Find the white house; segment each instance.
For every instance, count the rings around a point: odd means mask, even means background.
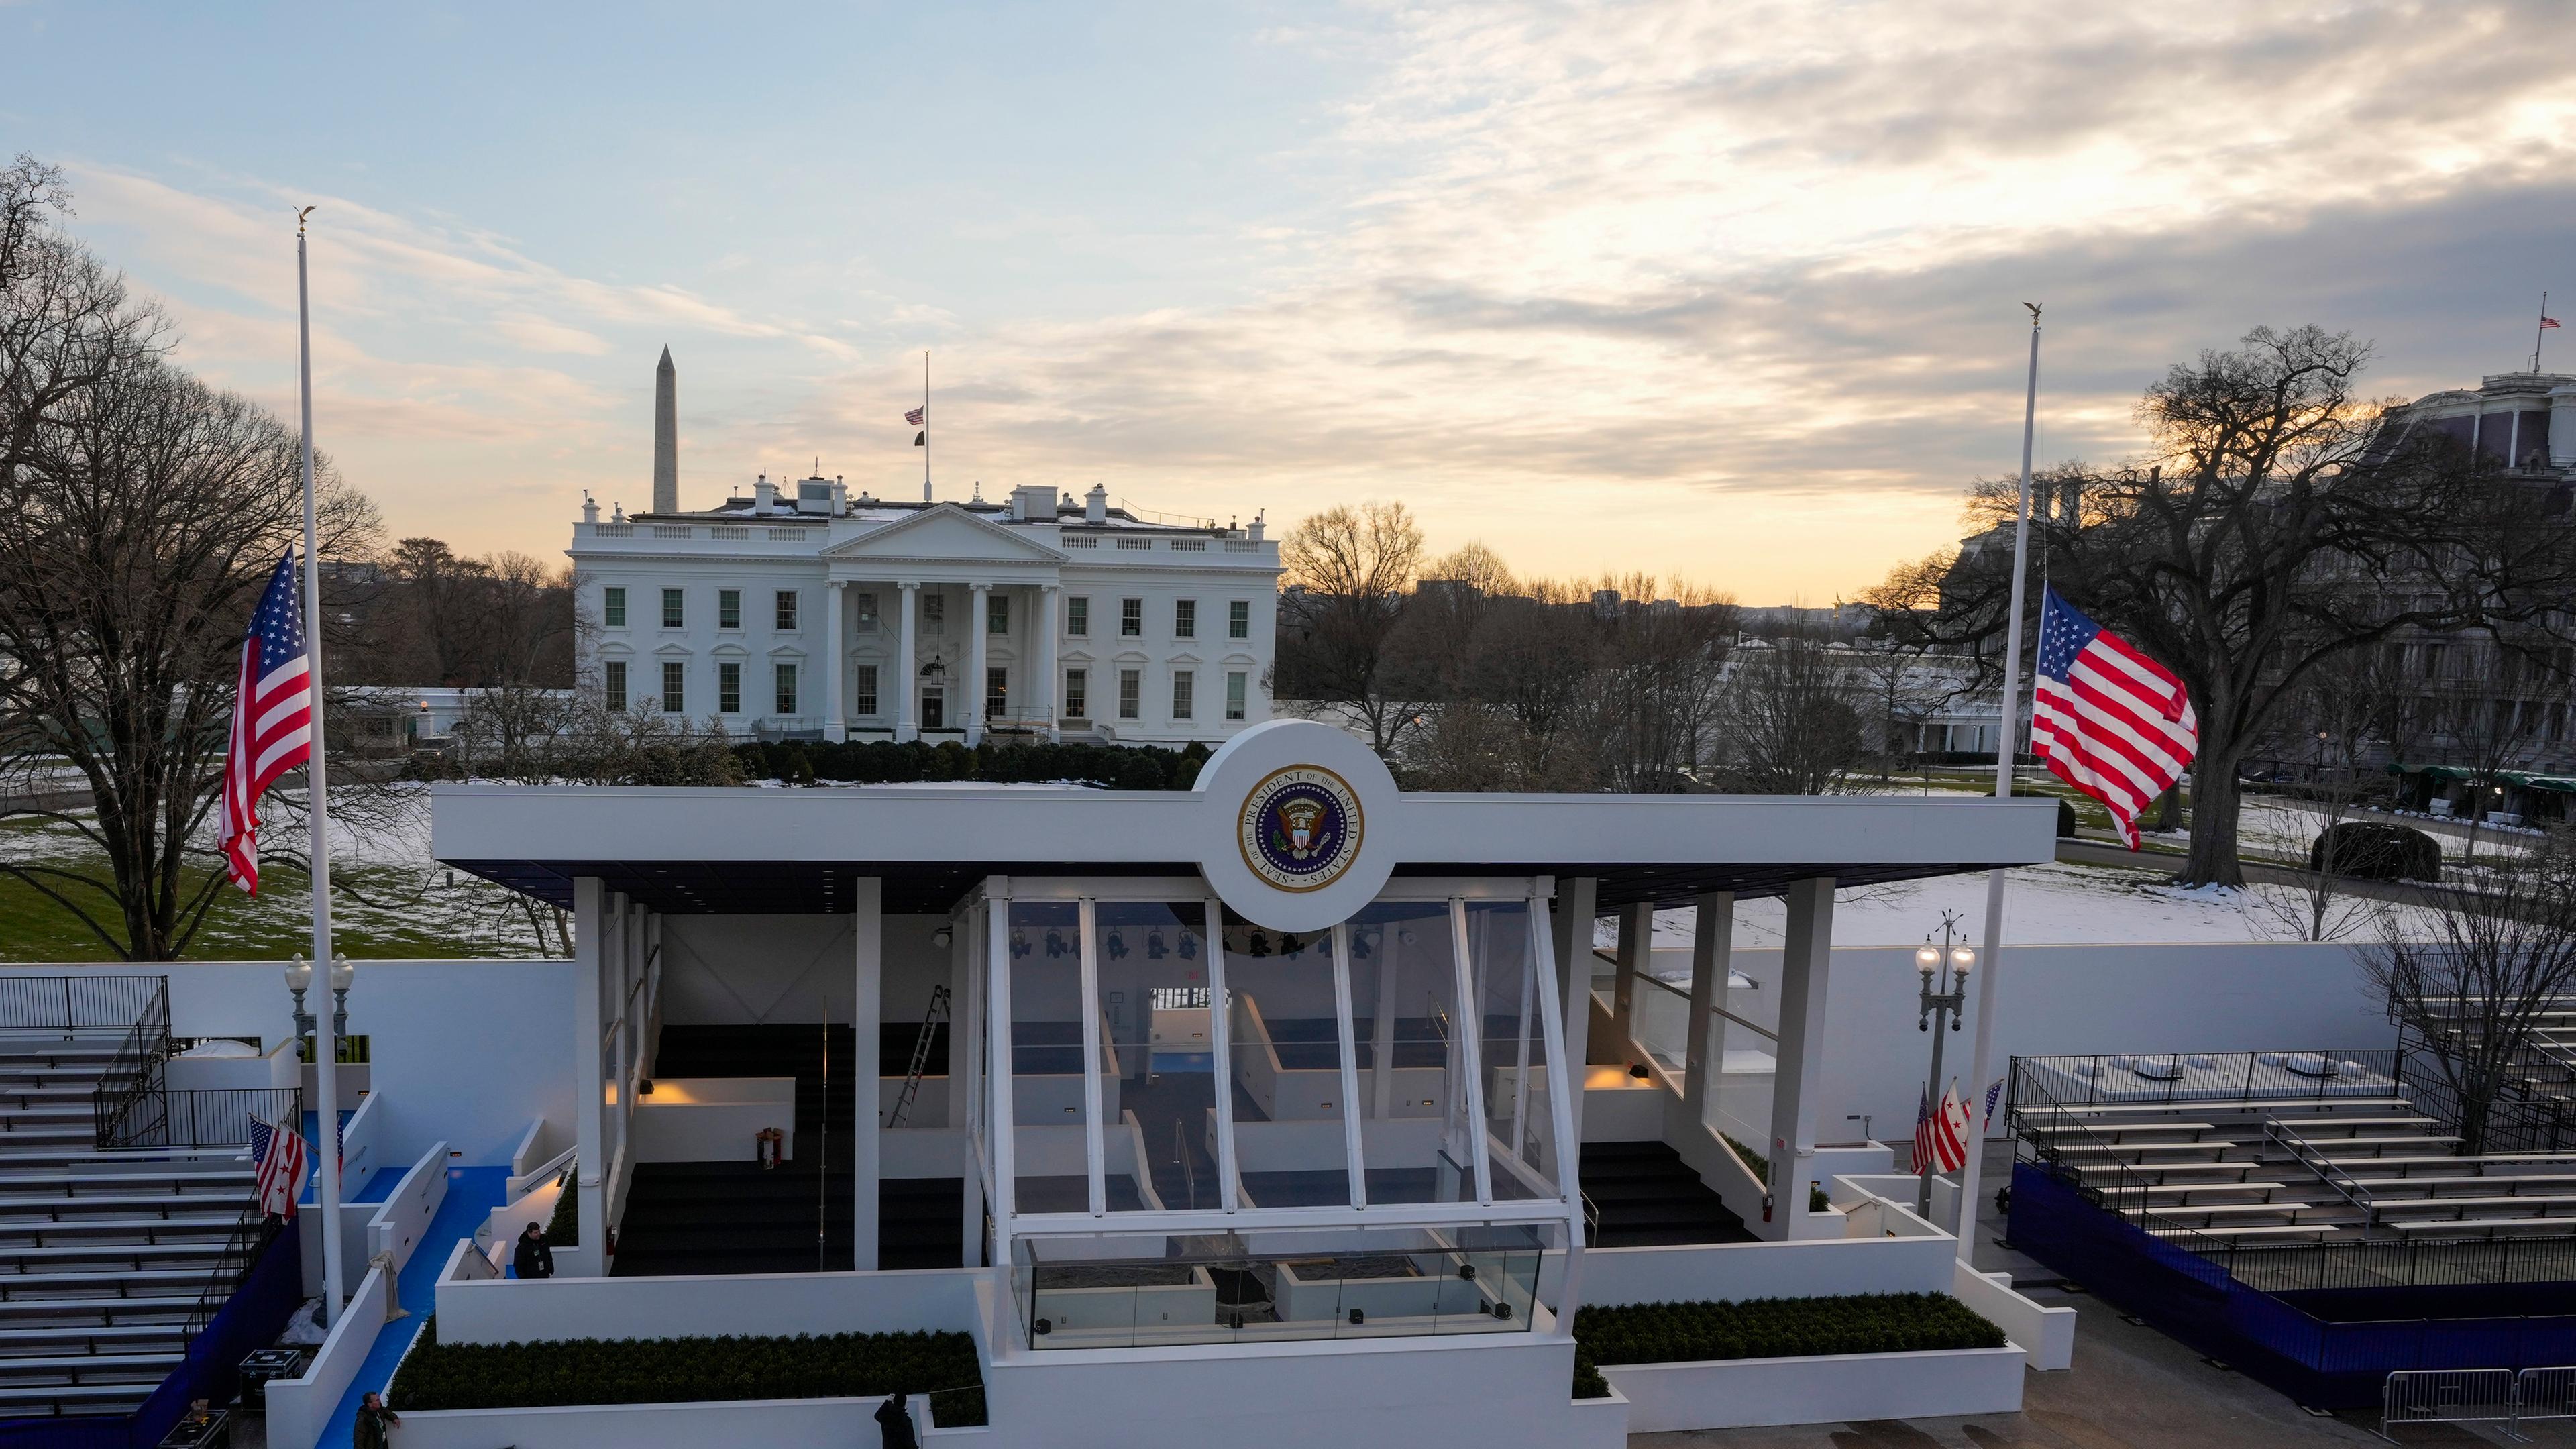
[[[1257,516],[1247,528],[1207,520],[1151,521],[1112,507],[1097,485],[1080,504],[1050,486],[1019,487],[1002,503],[878,499],[835,478],[806,477],[785,493],[763,474],[751,493],[698,512],[678,507],[668,354],[664,354],[654,511],[606,518],[587,500],[573,540],[582,679],[619,708],[656,709],[768,738],[958,738],[971,746],[990,732],[1166,744],[1222,740],[1271,717],[1266,680],[1273,652],[1278,552]]]

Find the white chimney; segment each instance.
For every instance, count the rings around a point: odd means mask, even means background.
[[[1248,529],[1248,536],[1251,541],[1262,541],[1265,534],[1265,518],[1263,513],[1257,512],[1255,517]]]
[[[1107,507],[1105,486],[1096,484],[1085,496],[1085,519],[1087,523],[1098,524],[1106,522]]]
[[[1016,521],[1052,523],[1055,519],[1057,508],[1057,491],[1051,486],[1020,486],[1013,490],[1010,502],[1010,517]]]
[[[755,487],[755,513],[767,516],[775,510],[775,486],[766,476],[765,472],[757,476]]]
[[[834,475],[831,495],[831,515],[837,517],[845,515],[849,512],[845,481],[842,475]]]
[[[599,520],[599,512],[595,499],[585,489],[582,507],[582,517],[585,524],[596,524]]]
[[[626,521],[621,502],[615,505],[611,522],[616,523],[622,523]]]

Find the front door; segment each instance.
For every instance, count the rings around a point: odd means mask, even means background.
[[[923,686],[921,701],[921,711],[922,727],[926,729],[944,728],[944,692],[941,686]]]

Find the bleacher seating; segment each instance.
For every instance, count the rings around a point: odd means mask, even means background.
[[[190,1335],[228,1294],[257,1238],[251,1163],[236,1149],[179,1153],[97,1150],[91,1093],[116,1063],[129,1029],[0,1035],[0,1418],[60,1415],[120,1415],[132,1411],[182,1361]]]

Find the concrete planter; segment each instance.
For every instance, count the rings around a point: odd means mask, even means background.
[[[2011,1412],[2021,1408],[2025,1353],[2009,1343],[2002,1348],[1608,1366],[1599,1371],[1629,1403],[1628,1429],[1631,1433]]]
[[[552,1449],[625,1449],[648,1444],[660,1449],[740,1449],[749,1444],[768,1449],[839,1449],[876,1440],[880,1431],[872,1418],[883,1397],[852,1397],[404,1412],[393,1404],[402,1421],[396,1436],[405,1449],[491,1449],[498,1444],[545,1445]],[[917,1398],[914,1402],[916,1430],[924,1427]]]

